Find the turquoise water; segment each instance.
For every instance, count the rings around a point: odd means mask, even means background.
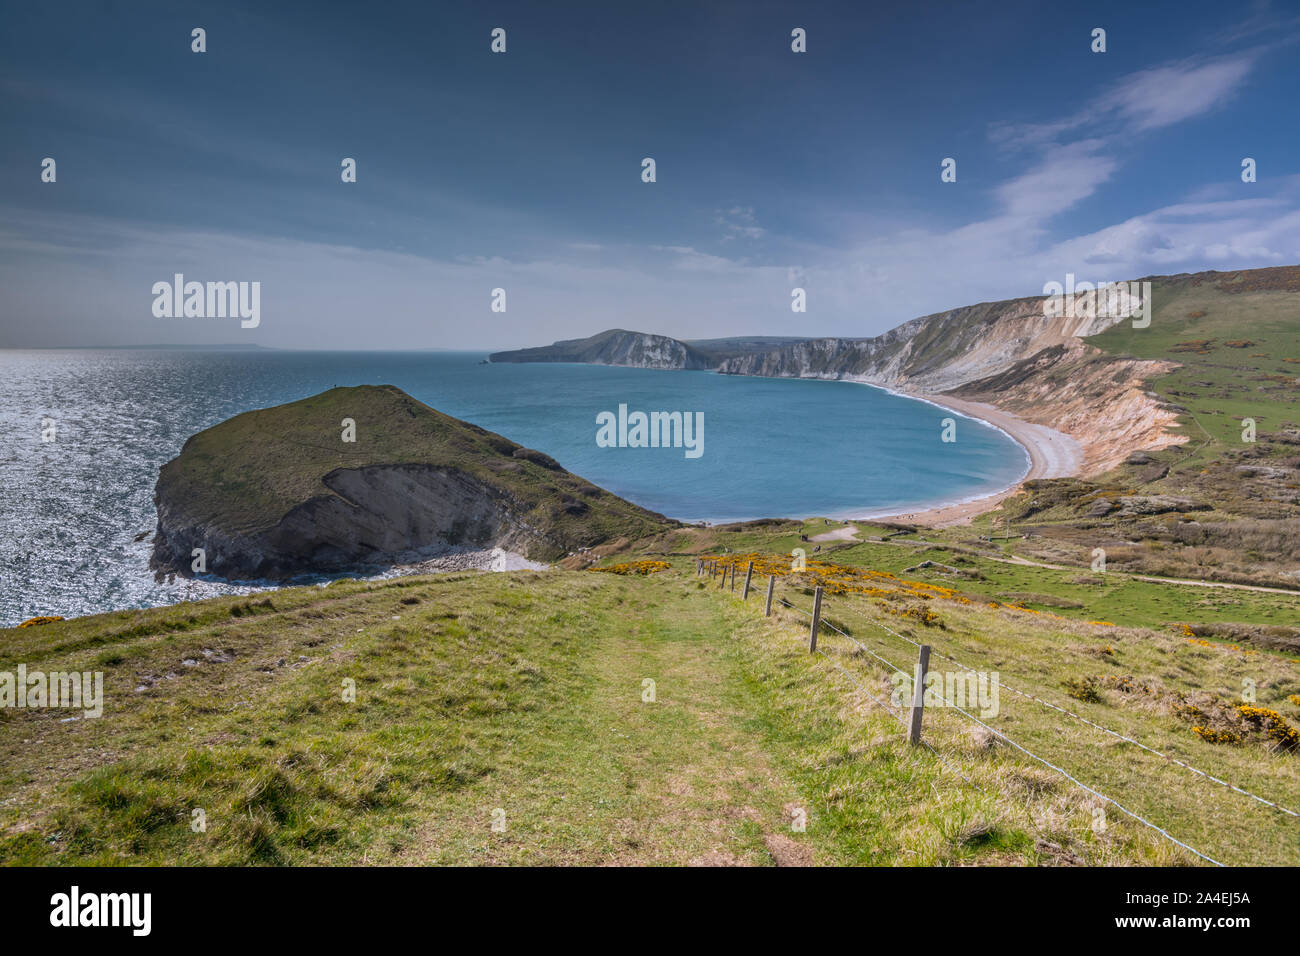
[[[951,414],[931,405],[852,383],[732,377],[708,373],[565,365],[483,365],[479,353],[212,352],[71,350],[0,353],[0,477],[6,490],[0,517],[0,625],[45,612],[70,616],[117,608],[150,606],[241,589],[213,582],[157,583],[147,570],[150,543],[135,537],[154,528],[153,487],[159,466],[177,454],[187,436],[240,412],[294,400],[336,385],[392,383],[433,407],[550,454],[571,471],[650,509],[684,520],[718,521],[777,516],[864,517],[966,499],[1005,488],[1026,472],[1027,456],[1009,437],[984,424],[958,417],[956,443],[941,443],[941,419]],[[691,460],[682,448],[601,448],[596,442],[598,412],[617,412],[621,403],[631,411],[703,412],[703,454]],[[57,420],[57,441],[39,440],[43,416]]]

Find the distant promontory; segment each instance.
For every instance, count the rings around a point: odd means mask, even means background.
[[[151,566],[161,573],[208,573],[231,580],[284,579],[309,574],[415,562],[458,548],[500,548],[546,562],[618,537],[641,537],[675,525],[670,520],[626,501],[565,470],[549,456],[431,408],[391,385],[338,388],[292,403],[242,414],[190,437],[179,455],[162,467],[154,495],[158,517]]]

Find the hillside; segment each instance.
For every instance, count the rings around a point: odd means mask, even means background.
[[[1150,329],[1117,326],[1087,341],[1098,353],[1082,360],[1098,370],[1091,376],[1077,373],[1068,366],[1015,383],[976,383],[965,392],[999,395],[999,405],[1024,415],[1080,416],[1089,399],[1088,381],[1105,382],[1106,371],[1127,362],[1160,361],[1163,370],[1143,384],[1177,419],[1166,431],[1178,441],[1156,450],[1138,445],[1112,471],[1072,480],[1027,483],[1025,493],[1005,503],[997,518],[977,521],[972,533],[985,534],[1009,520],[1016,534],[1006,545],[1030,560],[1089,567],[1095,549],[1102,548],[1110,566],[1147,574],[1291,588],[1300,587],[1300,334],[1300,268],[1284,268],[1229,274],[1200,274],[1162,279],[1154,284],[1155,305]],[[1122,433],[1132,420],[1119,415],[1098,425]],[[1247,419],[1254,422],[1254,434],[1247,435]]]
[[[646,546],[668,565],[611,565],[610,571],[513,572],[350,581],[0,631],[0,665],[104,671],[104,718],[65,721],[52,711],[0,709],[0,862],[42,864],[788,864],[1023,865],[1201,864],[1205,861],[1117,809],[1111,799],[1214,860],[1243,864],[1297,864],[1292,818],[1170,762],[1165,754],[1289,808],[1300,804],[1294,753],[1271,748],[1266,732],[1228,733],[1244,717],[1230,704],[1246,677],[1260,675],[1259,707],[1295,720],[1300,671],[1295,655],[1198,639],[1155,623],[1125,626],[1026,610],[1009,597],[990,608],[979,580],[931,586],[915,576],[812,563],[810,577],[788,574],[788,548],[814,525],[672,530]],[[949,660],[997,673],[1008,686],[983,728],[950,707],[927,707],[922,748],[909,747],[890,706],[893,666],[910,670],[913,639],[934,645],[932,670],[949,682],[961,674]],[[779,573],[775,614],[695,571],[697,555],[745,563],[752,548],[761,567]],[[828,595],[818,654],[808,653],[809,585],[838,582]],[[834,560],[914,560],[907,546],[844,547]],[[998,733],[1072,775],[1101,798],[1007,743]],[[1078,718],[1138,740],[1156,753],[1122,742]],[[1293,597],[1261,596],[1254,613]]]
[[[1274,402],[1284,390],[1293,404],[1297,393],[1285,383],[1295,377],[1296,368],[1285,365],[1300,337],[1300,267],[1277,267],[1228,273],[1211,272],[1146,278],[1151,284],[1151,326],[1135,330],[1127,318],[1146,303],[1127,296],[1094,317],[1044,316],[1042,295],[962,307],[914,319],[874,338],[802,338],[768,343],[760,337],[686,343],[642,333],[608,332],[580,342],[593,343],[615,336],[621,348],[600,350],[600,364],[642,365],[639,355],[653,354],[659,368],[712,368],[724,374],[860,381],[938,400],[944,396],[993,405],[1029,422],[1058,430],[1079,444],[1084,455],[1079,474],[1091,478],[1115,468],[1135,449],[1158,450],[1187,442],[1189,434],[1178,396],[1152,387],[1202,353],[1181,343],[1215,336],[1220,350],[1237,340],[1278,348],[1268,363],[1252,363],[1244,350],[1232,354],[1233,366],[1246,373],[1282,376],[1255,391]],[[496,355],[494,361],[588,361],[572,342]],[[628,344],[643,339],[639,349]]]
[[[303,573],[416,561],[450,547],[503,548],[545,561],[621,536],[638,537],[673,524],[666,519],[625,501],[568,472],[548,456],[430,408],[390,385],[334,389],[294,403],[244,413],[189,438],[179,456],[162,467],[155,492],[158,520],[152,565],[161,572],[190,573],[192,549],[204,548],[208,573],[235,579],[284,578]],[[344,441],[345,419],[354,425],[354,441]]]
[[[493,353],[488,359],[494,363],[552,362],[626,366],[661,369],[709,369],[717,364],[712,357],[680,341],[666,336],[612,329],[583,339],[558,341],[548,346]]]

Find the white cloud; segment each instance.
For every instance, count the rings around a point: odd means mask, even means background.
[[[1039,222],[1067,210],[1089,196],[1110,177],[1119,164],[1116,160],[1100,153],[1105,144],[1100,140],[1087,140],[1049,149],[1040,163],[1022,175],[998,187],[996,193],[1003,205],[1005,215]]]
[[[1046,123],[993,128],[996,140],[1032,152],[1027,168],[993,188],[994,209],[987,217],[942,230],[873,222],[859,240],[837,249],[790,244],[784,261],[719,255],[686,242],[640,246],[566,236],[535,257],[462,256],[451,261],[401,253],[282,239],[255,238],[79,217],[0,215],[0,284],[6,291],[0,306],[0,345],[253,341],[282,347],[399,348],[424,346],[505,348],[579,337],[616,325],[690,338],[741,334],[872,335],[915,316],[982,301],[1034,294],[1069,271],[1095,281],[1216,267],[1229,269],[1300,261],[1300,176],[1272,172],[1258,184],[1222,183],[1189,189],[1182,202],[1135,213],[1099,229],[1053,241],[1048,233],[1115,176],[1135,136],[1220,108],[1242,88],[1256,55],[1247,53],[1167,64],[1128,76],[1072,116]],[[178,271],[199,279],[263,281],[263,321],[254,338],[232,327],[195,320],[152,320],[150,284]],[[752,206],[735,204],[713,210],[723,243],[771,237]],[[798,284],[808,291],[808,314],[790,313],[790,289]],[[490,289],[507,288],[509,312],[489,312]]]
[[[1204,57],[1185,59],[1129,74],[1103,93],[1069,116],[1044,122],[1028,123],[997,122],[990,125],[989,134],[994,142],[1012,149],[1039,148],[1058,141],[1076,132],[1089,137],[1120,138],[1161,128],[1210,112],[1228,103],[1238,93],[1264,49],[1256,49],[1209,58]]]
[[[766,235],[767,230],[758,225],[753,207],[747,206],[734,206],[728,209],[719,210],[715,217],[715,223],[723,227],[724,231],[721,241],[726,242],[737,238],[758,239]]]
[[[1165,127],[1209,111],[1226,103],[1237,91],[1251,69],[1257,54],[1249,52],[1202,60],[1189,60],[1144,71],[1129,76],[1101,101],[1101,112],[1114,111],[1127,122],[1130,128],[1139,132]]]

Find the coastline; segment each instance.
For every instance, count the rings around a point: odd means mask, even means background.
[[[994,509],[1004,500],[1019,492],[1024,482],[1033,479],[1075,476],[1081,471],[1084,460],[1083,447],[1073,438],[1047,426],[1030,423],[993,405],[954,398],[949,396],[899,390],[898,394],[933,404],[997,428],[1022,447],[1029,459],[1029,468],[1021,478],[1004,490],[969,500],[911,512],[870,516],[875,520],[891,520],[935,528],[940,528],[969,523],[975,517]]]
[[[851,382],[938,407],[980,422],[1001,432],[1019,446],[1026,458],[1026,470],[1019,478],[1002,490],[909,511],[875,511],[849,510],[823,515],[833,520],[845,522],[893,521],[933,528],[941,528],[970,523],[973,518],[993,510],[1004,500],[1019,492],[1026,481],[1043,478],[1072,477],[1081,473],[1085,460],[1084,449],[1078,441],[1066,434],[1050,427],[1029,422],[1012,413],[990,404],[961,399],[942,394],[908,390],[855,379],[826,379],[821,380]],[[758,519],[750,518],[700,519],[710,525],[730,524]]]

